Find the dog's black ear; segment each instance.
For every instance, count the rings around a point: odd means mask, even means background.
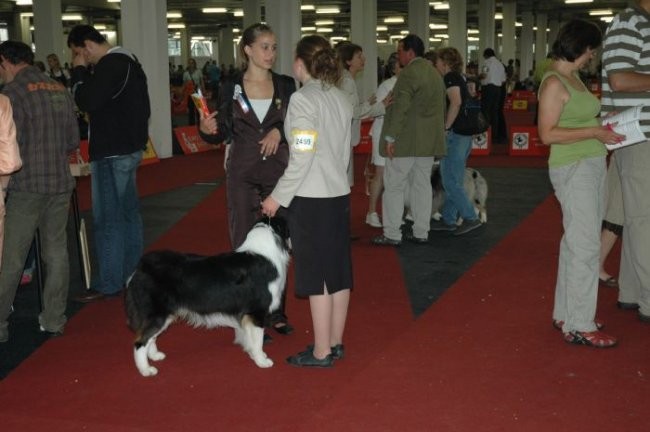
[[[267,218],[267,220],[272,229],[282,238],[286,240],[289,238],[289,233],[288,224],[285,218],[279,216],[275,216],[271,218]]]

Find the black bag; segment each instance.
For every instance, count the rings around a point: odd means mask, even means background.
[[[480,100],[470,95],[465,82],[465,86],[461,87],[462,104],[457,117],[454,122],[452,128],[455,133],[469,136],[484,133],[489,127],[489,123],[482,112],[481,107]]]

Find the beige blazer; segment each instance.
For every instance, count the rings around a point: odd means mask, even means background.
[[[347,177],[347,168],[351,154],[350,138],[353,109],[345,95],[336,86],[325,86],[318,80],[313,79],[306,82],[303,87],[292,95],[285,120],[284,127],[290,151],[289,163],[283,175],[279,180],[271,196],[284,207],[288,207],[295,196],[315,198],[331,198],[350,194],[350,189]]]

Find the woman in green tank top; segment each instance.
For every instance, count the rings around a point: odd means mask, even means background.
[[[549,162],[549,175],[562,210],[564,234],[561,240],[553,314],[553,326],[562,331],[565,342],[603,348],[615,346],[617,342],[615,338],[601,331],[603,324],[595,318],[599,269],[600,230],[604,206],[604,185],[606,169],[606,143],[615,143],[624,138],[602,124],[599,118],[600,102],[584,85],[579,77],[579,70],[590,62],[602,41],[601,31],[594,23],[581,20],[570,20],[560,31],[551,51],[553,61],[540,86],[538,129],[541,140],[551,147]]]

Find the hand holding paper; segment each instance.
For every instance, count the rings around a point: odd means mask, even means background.
[[[642,142],[647,140],[640,127],[640,117],[643,105],[638,105],[606,118],[602,123],[610,130],[625,137],[623,140],[617,143],[611,144],[605,143],[608,150],[613,150]]]
[[[195,93],[191,94],[192,99],[198,111],[204,114],[206,117],[210,115],[210,113],[207,102],[200,89]]]

